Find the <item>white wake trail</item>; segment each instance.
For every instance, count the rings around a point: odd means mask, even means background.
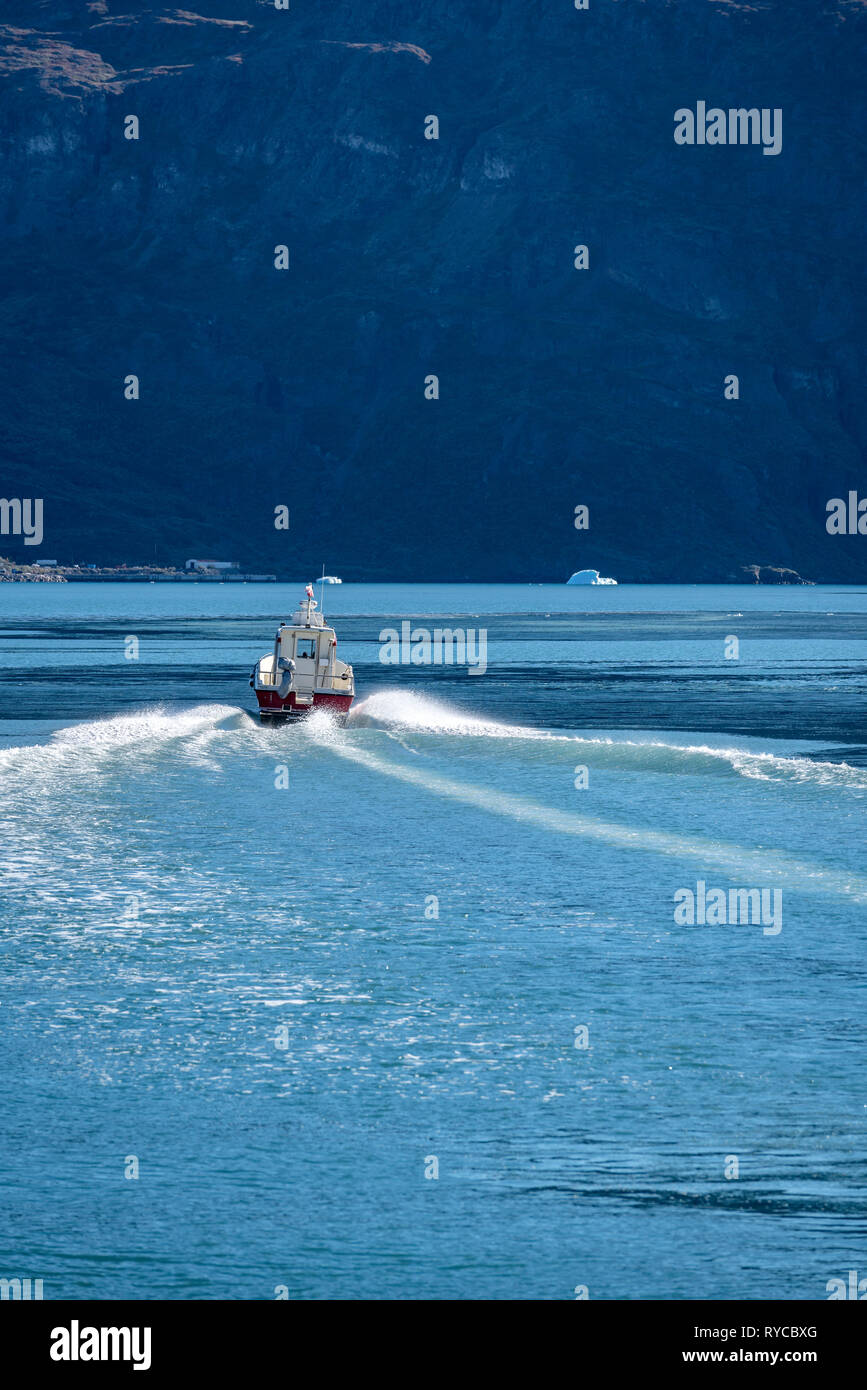
[[[348,728],[376,728],[392,734],[438,735],[484,739],[506,739],[532,743],[541,756],[543,747],[553,750],[564,742],[601,768],[740,777],[750,780],[810,785],[858,793],[867,791],[867,770],[842,762],[833,762],[754,749],[686,743],[655,737],[643,738],[557,733],[482,719],[436,700],[399,689],[374,693],[354,706],[348,721]]]
[[[188,710],[169,712],[158,706],[131,713],[69,726],[55,731],[46,743],[14,746],[0,750],[0,769],[7,780],[17,775],[29,780],[95,774],[108,762],[157,754],[175,743],[185,750],[192,749],[206,742],[224,729],[233,727],[244,721],[245,716],[239,708],[226,705],[201,705]]]
[[[867,902],[867,881],[858,876],[792,859],[780,851],[764,852],[725,842],[712,841],[646,828],[635,828],[549,807],[530,799],[458,781],[430,771],[395,764],[349,742],[329,737],[323,747],[370,770],[437,794],[503,817],[554,832],[600,841],[623,849],[695,860],[705,867],[713,866],[747,882],[766,884],[768,879],[802,892],[846,896],[858,902]]]

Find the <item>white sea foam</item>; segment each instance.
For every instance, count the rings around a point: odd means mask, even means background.
[[[760,850],[697,836],[617,823],[549,807],[523,796],[458,781],[420,767],[394,763],[348,740],[329,744],[336,754],[378,773],[424,789],[436,794],[521,823],[533,824],[549,831],[600,841],[617,848],[691,859],[704,867],[712,865],[747,881],[777,882],[807,893],[831,894],[849,897],[859,902],[867,902],[867,880],[854,873],[805,862],[772,848]]]
[[[735,747],[717,747],[701,743],[687,744],[651,737],[639,739],[600,734],[596,736],[562,734],[486,720],[436,700],[398,689],[375,693],[352,708],[347,728],[376,728],[390,732],[520,740],[549,744],[569,743],[577,753],[591,757],[597,767],[653,771],[663,773],[732,774],[754,780],[794,782],[867,792],[867,770],[847,764]]]
[[[564,743],[579,758],[600,769],[705,776],[739,776],[750,780],[811,785],[837,791],[867,792],[867,770],[849,764],[742,747],[680,742],[650,735],[640,738],[604,734],[576,735],[535,729],[491,720],[410,691],[395,689],[374,694],[357,703],[349,715],[347,735],[376,729],[404,743],[407,736],[508,740],[534,746],[534,756],[557,756]],[[264,740],[315,741],[320,743],[335,739],[341,731],[327,711],[318,711],[299,724],[261,730],[249,713],[235,706],[212,703],[174,712],[157,707],[71,726],[55,732],[46,743],[0,749],[0,771],[8,778],[18,772],[28,776],[97,773],[107,763],[135,757],[137,761],[159,756],[174,747],[182,759],[214,767],[225,752],[252,751]]]
[[[573,757],[612,769],[701,774],[721,769],[748,778],[817,783],[838,792],[841,786],[864,788],[863,771],[840,764],[743,749],[677,744],[656,739],[640,740],[553,734],[485,720],[410,692],[392,691],[363,700],[344,730],[325,713],[316,713],[298,726],[262,730],[244,711],[229,705],[204,705],[174,713],[157,708],[64,728],[45,743],[0,751],[0,765],[9,811],[18,823],[7,872],[23,879],[44,850],[44,838],[66,813],[65,788],[79,782],[96,786],[109,773],[121,789],[129,772],[159,768],[161,760],[199,764],[205,757],[222,768],[241,756],[260,758],[265,750],[317,756],[328,750],[377,774],[409,783],[426,792],[474,806],[491,814],[631,850],[688,858],[757,880],[797,885],[802,891],[829,892],[867,902],[867,881],[848,871],[804,862],[775,849],[758,850],[701,836],[609,821],[552,807],[529,798],[441,774],[422,760],[393,761],[381,754],[396,744],[381,734],[404,735],[439,753],[441,740],[467,737],[517,741],[508,758],[518,758],[521,746],[542,756]],[[76,842],[80,853],[95,835],[90,852],[100,855],[99,827],[83,826]]]
[[[176,743],[185,748],[214,735],[223,727],[238,727],[246,720],[243,712],[236,707],[224,705],[204,705],[177,712],[168,712],[159,707],[74,725],[56,731],[46,743],[11,747],[0,750],[0,770],[9,775],[17,771],[32,776],[45,773],[57,774],[94,771],[106,760],[135,752],[142,755],[159,752],[169,744]]]
[[[375,693],[355,704],[349,714],[348,728],[368,727],[478,737],[501,738],[549,739],[557,735],[479,718],[439,701],[420,696],[410,691],[395,689]]]

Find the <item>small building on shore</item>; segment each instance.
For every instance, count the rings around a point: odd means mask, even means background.
[[[222,560],[212,560],[188,559],[185,563],[185,570],[190,571],[227,571],[239,569],[239,563]]]

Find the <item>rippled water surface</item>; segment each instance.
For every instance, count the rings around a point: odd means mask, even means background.
[[[325,592],[344,658],[355,665],[359,698],[345,729],[317,714],[301,726],[262,730],[254,718],[248,672],[297,598],[296,586],[89,585],[0,587],[0,870],[3,958],[0,1177],[0,1275],[43,1278],[46,1298],[273,1298],[278,1285],[304,1298],[569,1298],[584,1284],[593,1298],[824,1298],[826,1280],[866,1264],[864,1022],[867,595],[853,589],[345,586]],[[485,628],[488,671],[380,664],[379,632],[409,616],[416,625]],[[675,922],[675,893],[698,886],[780,891],[780,926]],[[138,637],[139,659],[125,659],[127,637]]]

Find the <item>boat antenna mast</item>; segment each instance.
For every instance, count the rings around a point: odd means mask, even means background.
[[[324,593],[325,571],[325,566],[323,562],[322,571],[322,575],[320,579],[320,598],[319,605],[320,615],[324,616]]]

